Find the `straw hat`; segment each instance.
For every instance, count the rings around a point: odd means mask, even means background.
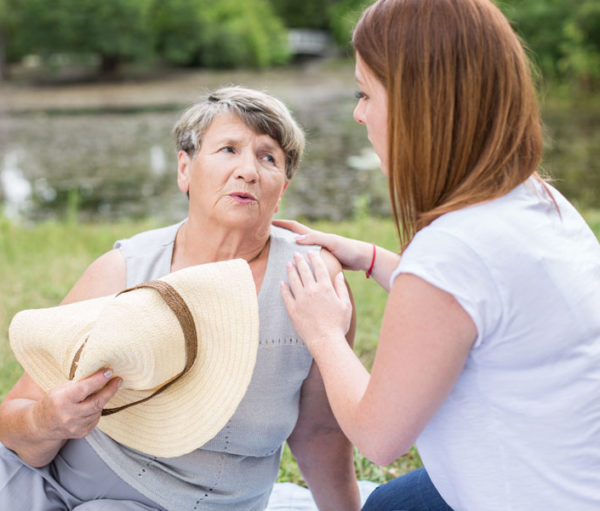
[[[258,307],[255,285],[248,265],[242,258],[186,268],[119,294],[50,308],[20,311],[13,319],[9,328],[9,339],[16,357],[28,374],[46,391],[70,379],[79,380],[102,368],[109,367],[124,380],[122,386],[105,408],[98,427],[118,442],[154,456],[171,457],[182,455],[201,446],[216,435],[233,415],[248,386],[255,366],[258,344]]]

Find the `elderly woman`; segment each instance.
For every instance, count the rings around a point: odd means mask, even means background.
[[[250,386],[238,409],[225,428],[201,448],[175,458],[156,458],[119,444],[96,428],[103,407],[116,391],[121,380],[107,369],[78,382],[71,382],[44,393],[26,373],[21,377],[0,407],[0,478],[0,508],[27,511],[66,509],[137,509],[198,510],[264,510],[278,471],[282,446],[286,439],[321,510],[352,510],[360,507],[352,459],[352,449],[331,413],[318,369],[291,324],[279,293],[279,282],[286,277],[286,263],[296,251],[304,251],[287,231],[271,226],[273,215],[298,165],[304,145],[303,134],[282,102],[256,91],[233,87],[216,91],[185,112],[174,128],[178,152],[177,178],[179,189],[189,197],[189,217],[175,225],[146,232],[116,243],[115,248],[94,261],[64,299],[66,303],[107,295],[189,266],[237,258],[248,261],[258,292],[260,335],[258,358]],[[338,261],[327,252],[322,253],[332,276],[341,270]]]

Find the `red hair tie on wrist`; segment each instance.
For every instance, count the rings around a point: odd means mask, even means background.
[[[374,267],[376,256],[376,247],[375,243],[372,243],[373,251],[372,258],[370,266],[366,272],[366,277],[368,280],[371,276]]]

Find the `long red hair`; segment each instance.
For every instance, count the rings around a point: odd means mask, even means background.
[[[354,32],[353,41],[355,51],[386,88],[388,104],[388,134],[389,188],[394,216],[403,249],[410,241],[414,234],[444,213],[503,195],[535,173],[541,159],[542,147],[542,131],[536,96],[528,60],[520,41],[499,9],[490,0],[379,0],[365,10]]]

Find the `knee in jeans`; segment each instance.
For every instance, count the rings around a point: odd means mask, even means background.
[[[374,490],[369,496],[360,511],[407,511],[393,507],[393,503],[390,497],[388,489],[385,485],[381,485]]]

